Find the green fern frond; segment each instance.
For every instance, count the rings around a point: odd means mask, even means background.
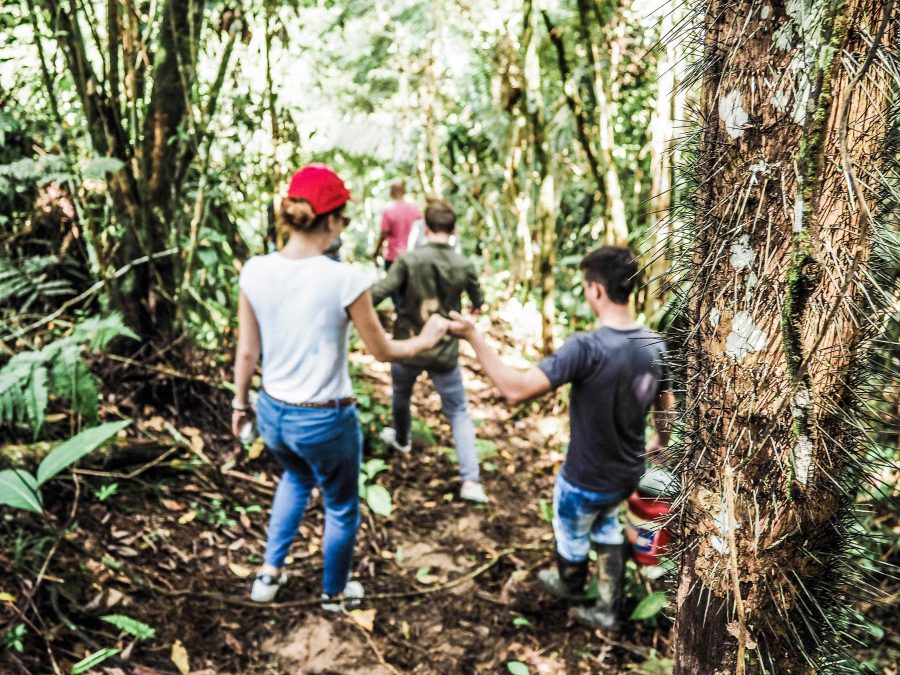
[[[21,311],[26,311],[39,301],[74,294],[75,290],[69,280],[56,278],[60,269],[66,265],[53,255],[27,257],[20,261],[0,257],[0,305],[18,305]]]
[[[83,417],[92,425],[96,420],[98,409],[98,390],[96,379],[81,359],[82,345],[73,341],[63,345],[61,349],[56,349],[52,362],[51,375],[52,391],[63,400],[68,401],[72,407],[73,412]]]
[[[125,324],[119,314],[113,314],[106,317],[92,317],[78,324],[69,335],[49,343],[40,350],[16,354],[0,371],[0,423],[12,426],[29,425],[37,438],[42,428],[51,393],[70,405],[73,412],[90,424],[96,423],[98,411],[99,383],[83,360],[84,349],[93,352],[104,351],[116,337],[138,338]]]
[[[84,320],[76,326],[71,337],[80,344],[86,343],[91,351],[104,351],[112,341],[119,337],[127,337],[139,341],[139,336],[125,324],[122,315],[118,313],[113,313],[105,317],[94,317]]]

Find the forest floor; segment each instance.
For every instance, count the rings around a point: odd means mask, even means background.
[[[123,650],[92,671],[113,674],[194,673],[500,673],[513,672],[550,673],[668,673],[669,620],[661,614],[647,623],[629,623],[615,638],[571,622],[565,605],[545,595],[538,586],[535,572],[551,563],[553,546],[549,515],[554,473],[562,459],[567,428],[562,400],[549,398],[517,408],[506,406],[471,359],[464,359],[464,372],[483,457],[483,479],[491,504],[477,505],[459,500],[457,468],[451,458],[452,437],[438,398],[424,376],[416,386],[414,401],[418,444],[410,454],[386,454],[375,439],[391,402],[389,368],[357,353],[352,367],[365,404],[366,459],[380,455],[390,468],[373,478],[393,495],[393,514],[385,519],[364,508],[352,575],[366,586],[367,599],[358,611],[335,615],[317,608],[322,568],[320,545],[323,517],[320,499],[314,496],[289,560],[289,581],[271,607],[248,602],[250,580],[263,551],[268,509],[277,479],[277,465],[265,452],[254,458],[228,435],[228,393],[214,385],[227,373],[205,370],[199,358],[189,374],[136,361],[98,364],[111,391],[105,415],[124,414],[136,420],[121,451],[83,463],[72,478],[56,478],[46,499],[51,524],[33,523],[34,537],[0,549],[1,590],[19,600],[0,602],[0,625],[26,624],[22,654],[7,648],[0,657],[1,672],[68,672],[72,664],[104,647]],[[100,618],[112,614],[125,615],[151,626],[156,635],[137,641]],[[627,612],[650,587],[630,570]],[[21,572],[26,561],[43,570],[36,582]],[[13,522],[0,523],[0,537],[9,537]]]

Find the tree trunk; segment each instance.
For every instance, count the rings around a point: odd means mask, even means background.
[[[647,252],[648,264],[646,275],[646,289],[642,310],[646,317],[652,317],[663,303],[662,280],[671,262],[666,246],[671,237],[672,223],[670,213],[672,201],[672,166],[671,147],[674,136],[673,122],[676,93],[678,86],[676,78],[676,64],[683,57],[670,34],[675,24],[675,2],[667,2],[660,7],[660,33],[665,44],[661,47],[656,67],[657,77],[656,100],[649,130],[651,173],[650,179],[651,187],[649,211],[647,221],[649,248]],[[638,207],[633,212],[640,212]]]
[[[534,237],[538,254],[535,272],[538,279],[540,294],[543,354],[550,354],[555,348],[553,333],[555,322],[555,267],[557,198],[553,177],[550,170],[550,155],[547,148],[545,106],[541,86],[541,78],[539,18],[536,9],[530,1],[525,4],[525,58],[524,62],[525,104],[532,137],[531,147],[533,164],[533,170],[529,171],[532,194],[536,194],[535,201],[535,228]]]
[[[190,220],[176,195],[176,188],[187,172],[179,166],[179,157],[189,162],[196,154],[196,145],[201,142],[191,121],[196,53],[204,4],[193,0],[166,0],[153,20],[160,20],[155,53],[143,42],[145,34],[139,16],[150,15],[149,8],[111,2],[105,15],[107,44],[102,44],[82,6],[57,0],[43,0],[42,6],[49,11],[56,37],[84,112],[92,148],[98,156],[120,159],[124,166],[108,178],[109,192],[116,219],[123,227],[123,236],[111,245],[109,262],[119,269],[144,256],[153,255],[149,264],[136,266],[131,272],[128,284],[111,285],[112,301],[144,335],[171,335],[175,329],[174,301],[180,282],[178,257],[158,253],[180,243],[182,226]],[[81,27],[88,23],[93,45],[87,44]],[[102,69],[95,68],[90,55],[100,55]],[[146,82],[152,82],[149,103],[145,103]],[[152,61],[151,78],[145,72],[147,61]]]
[[[839,648],[840,609],[848,604],[839,583],[846,517],[852,506],[864,451],[852,429],[852,378],[860,364],[871,235],[886,201],[878,184],[889,120],[888,43],[884,0],[852,0],[832,6],[817,1],[762,4],[713,0],[704,21],[704,74],[700,114],[702,126],[695,166],[696,191],[689,311],[692,326],[686,342],[683,490],[680,511],[682,551],[674,647],[676,673],[813,672]]]
[[[589,0],[578,0],[578,8],[582,34],[585,41],[592,69],[592,80],[591,99],[597,130],[598,158],[603,170],[603,192],[606,198],[606,243],[622,245],[626,243],[628,235],[624,200],[622,196],[621,185],[612,154],[614,142],[612,121],[615,107],[606,89],[606,82],[616,75],[614,67],[606,70],[602,66],[600,45],[593,38],[590,16],[593,9],[596,16],[596,6],[590,7]]]

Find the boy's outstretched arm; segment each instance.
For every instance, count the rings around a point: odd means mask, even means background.
[[[472,310],[476,315],[480,312],[484,302],[484,296],[478,279],[478,275],[475,266],[470,262],[467,272],[466,287],[466,292],[472,306]]]
[[[405,264],[402,260],[398,259],[388,272],[386,276],[371,287],[371,292],[374,306],[378,306],[382,301],[401,288],[406,279],[406,268]]]
[[[535,366],[522,370],[504,363],[471,321],[456,312],[450,312],[451,323],[450,332],[457,337],[467,340],[472,346],[487,375],[507,400],[511,403],[515,404],[542,394],[551,390],[551,384],[545,373]]]

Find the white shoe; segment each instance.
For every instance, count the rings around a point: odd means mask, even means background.
[[[250,596],[252,601],[262,603],[267,603],[272,601],[280,588],[286,583],[287,575],[282,572],[280,576],[276,577],[269,574],[262,574],[257,576],[253,583]]]
[[[397,436],[395,428],[389,427],[385,427],[382,431],[380,436],[382,441],[387,445],[393,449],[403,453],[409,453],[411,449],[411,441],[404,445],[400,445],[396,440]]]
[[[360,601],[364,596],[364,588],[360,582],[356,581],[349,581],[342,592],[343,601],[333,601],[337,596],[330,596],[324,593],[321,595],[323,601],[321,605],[323,610],[334,612],[340,612],[343,605],[344,609],[350,610],[354,609],[360,605]]]
[[[462,484],[460,492],[460,498],[466,500],[478,503],[488,503],[489,499],[483,489],[482,485],[478,482],[466,480]]]

